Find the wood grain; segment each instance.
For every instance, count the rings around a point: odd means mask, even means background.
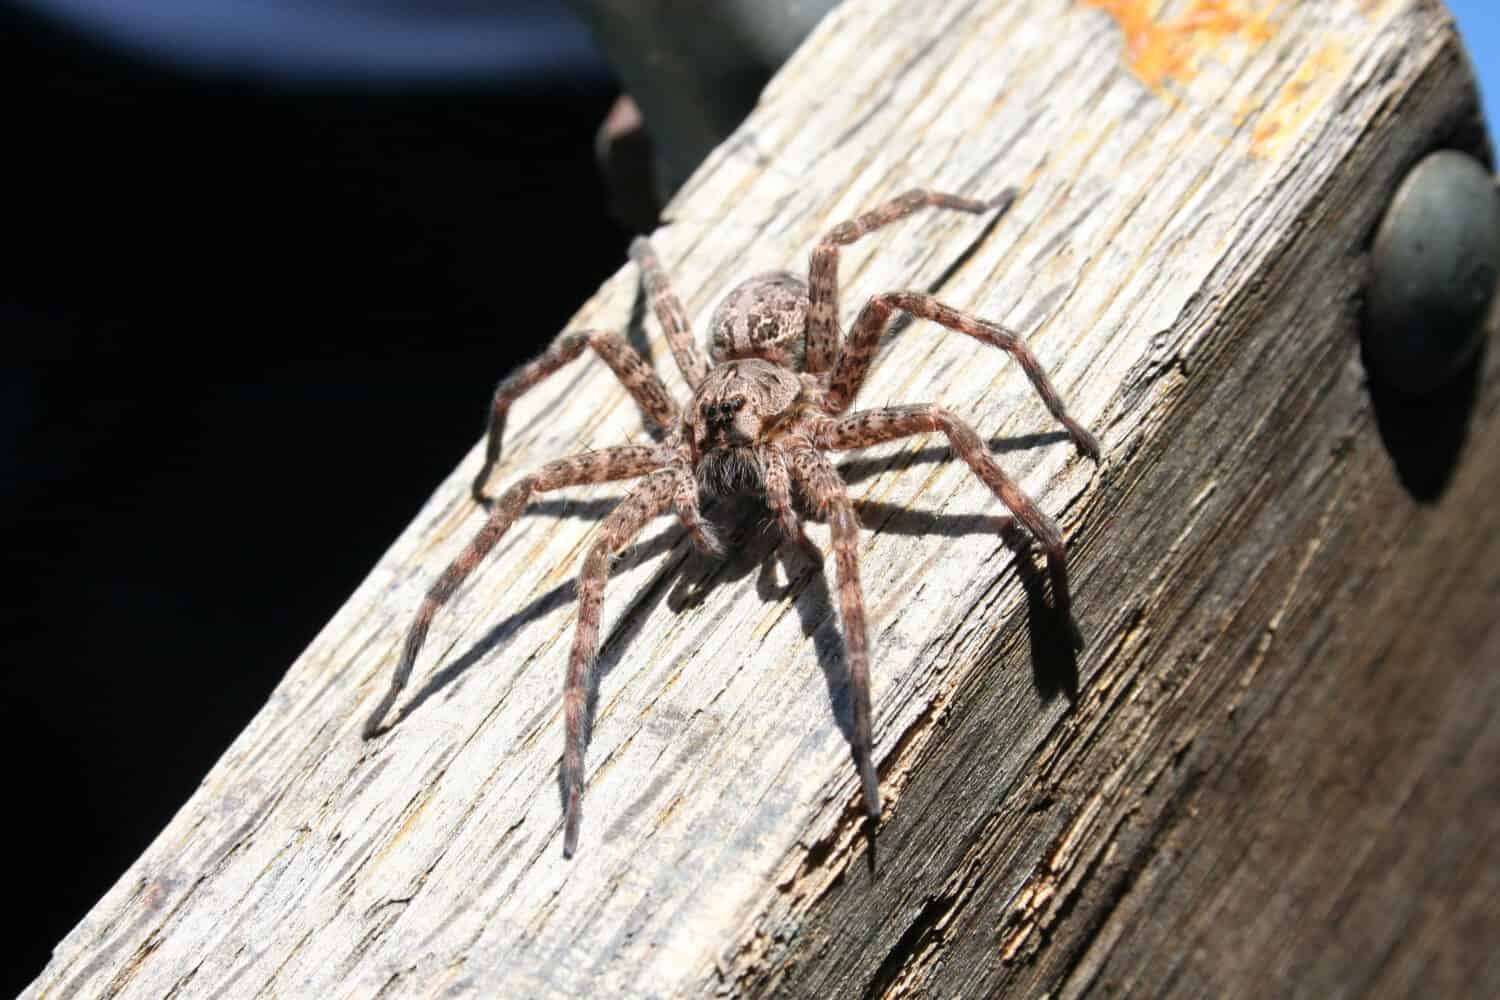
[[[1396,181],[1424,151],[1473,133],[1476,97],[1450,21],[1438,5],[1404,0],[1180,5],[1142,36],[1140,4],[1044,0],[851,1],[835,11],[772,83],[755,112],[679,194],[654,241],[700,332],[715,301],[750,272],[803,264],[825,228],[918,183],[981,198],[1017,184],[1021,197],[1000,222],[930,212],[845,252],[843,322],[874,292],[913,287],[1023,331],[1075,414],[1103,440],[1105,469],[1077,460],[1014,364],[925,323],[891,336],[861,402],[940,401],[991,435],[1005,468],[1063,525],[1074,554],[1074,604],[1089,646],[1074,659],[1049,612],[1035,556],[995,532],[1001,510],[935,438],[879,447],[842,462],[866,528],[862,556],[874,646],[875,741],[887,813],[873,845],[861,827],[829,578],[794,553],[779,557],[763,510],[725,504],[737,554],[715,564],[664,518],[620,561],[608,591],[585,820],[577,858],[560,857],[561,682],[574,618],[572,578],[597,521],[623,489],[604,486],[538,502],[437,619],[389,735],[365,744],[358,730],[382,694],[422,591],[483,520],[467,493],[478,449],[445,481],[150,848],[60,946],[26,997],[900,995],[1450,992],[1496,987],[1500,608],[1500,426],[1492,358],[1465,383],[1469,441],[1436,499],[1414,501],[1404,456],[1429,418],[1371,399],[1359,361],[1357,317],[1366,243]],[[602,365],[579,363],[516,406],[495,485],[574,450],[646,440],[633,404]],[[654,318],[632,327],[638,276],[626,267],[578,312],[572,327],[623,329],[666,370],[671,361]],[[1225,20],[1184,19],[1211,5]]]

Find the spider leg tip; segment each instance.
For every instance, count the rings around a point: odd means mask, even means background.
[[[882,812],[882,804],[878,781],[873,766],[866,755],[860,766],[862,788],[866,816],[873,822],[878,821]]]
[[[1102,463],[1102,448],[1097,438],[1089,431],[1074,421],[1068,419],[1065,423],[1065,428],[1073,442],[1078,453],[1092,461],[1096,466]]]
[[[577,849],[581,816],[581,795],[577,785],[569,781],[566,788],[564,810],[563,855],[565,859],[571,859],[575,854]]]

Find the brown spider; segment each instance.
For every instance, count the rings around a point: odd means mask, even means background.
[[[488,503],[482,491],[498,460],[507,413],[515,399],[591,347],[615,373],[649,420],[665,433],[660,444],[595,449],[549,463],[518,481],[492,503],[487,522],[429,590],[411,627],[390,689],[363,729],[364,739],[373,737],[405,684],[436,612],[513,524],[533,494],[571,486],[645,477],[604,520],[585,558],[578,587],[579,613],[564,690],[565,732],[562,785],[565,801],[564,857],[576,851],[584,780],[586,691],[598,646],[603,591],[612,558],[656,516],[672,508],[703,552],[723,551],[700,511],[701,498],[745,491],[761,492],[785,534],[821,559],[792,504],[794,484],[830,526],[853,706],[853,749],[867,813],[874,820],[880,813],[878,781],[872,760],[868,638],[857,557],[858,521],[844,482],[823,452],[861,447],[940,430],[971,469],[1043,544],[1056,604],[1076,647],[1083,644],[1070,612],[1063,537],[1057,526],[1002,472],[973,429],[948,411],[931,404],[888,407],[849,413],[892,313],[901,310],[1010,352],[1081,453],[1098,463],[1100,451],[1095,438],[1069,416],[1039,363],[1017,334],[913,291],[883,293],[867,301],[845,341],[837,323],[837,268],[839,248],[926,205],[977,213],[1011,205],[1014,189],[987,203],[918,188],[831,230],[813,250],[807,283],[787,271],[754,276],[731,291],[711,317],[710,364],[695,345],[683,305],[672,290],[648,240],[638,239],[631,245],[677,365],[694,394],[682,413],[652,368],[616,333],[590,331],[563,333],[544,354],[500,382],[493,397],[485,460],[471,488],[476,502]]]

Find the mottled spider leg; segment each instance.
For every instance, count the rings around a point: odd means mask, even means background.
[[[949,411],[934,405],[919,404],[862,411],[843,417],[824,426],[816,436],[815,446],[835,450],[844,450],[868,446],[911,435],[936,431],[944,433],[957,454],[1041,543],[1044,549],[1058,613],[1066,624],[1075,648],[1083,649],[1082,635],[1072,615],[1063,535],[1058,527],[1000,468],[973,429]]]
[[[582,453],[549,463],[533,474],[514,483],[493,506],[488,519],[471,541],[430,587],[408,632],[402,654],[388,692],[366,722],[362,734],[364,739],[374,738],[381,730],[380,725],[409,679],[414,663],[435,615],[512,525],[533,493],[548,491],[570,486],[632,478],[657,470],[672,456],[663,449],[652,446],[623,446]]]
[[[675,424],[678,414],[677,406],[654,371],[618,334],[596,331],[576,331],[561,334],[542,355],[513,372],[497,385],[490,409],[485,460],[473,483],[472,494],[476,502],[484,503],[483,488],[499,459],[508,409],[520,396],[590,348],[606,363],[634,398],[648,421],[666,430]]]
[[[674,483],[672,500],[679,520],[688,531],[696,547],[703,553],[713,556],[723,556],[726,551],[713,528],[703,518],[701,513],[699,488],[690,466],[684,462],[672,467],[677,477]]]
[[[881,336],[893,312],[904,311],[916,317],[929,320],[1005,351],[1016,359],[1051,413],[1066,429],[1079,452],[1098,463],[1100,456],[1099,444],[1093,435],[1068,415],[1061,399],[1038,361],[1018,334],[998,325],[947,306],[926,293],[906,291],[878,295],[869,300],[858,316],[832,375],[824,401],[825,410],[834,416],[843,413],[852,403],[867,375]]]
[[[777,518],[782,532],[786,539],[796,544],[815,562],[823,562],[823,553],[807,534],[801,519],[796,513],[793,504],[791,478],[783,452],[778,447],[763,448],[760,457],[763,469],[763,485],[768,505]]]
[[[708,363],[695,342],[682,302],[674,292],[650,242],[645,237],[638,237],[631,243],[629,254],[641,269],[651,299],[652,307],[664,331],[679,370],[690,387],[695,389],[701,384],[709,369]]]
[[[585,722],[589,674],[597,654],[603,596],[611,559],[651,520],[672,506],[679,481],[679,470],[670,468],[658,471],[636,486],[605,519],[585,558],[579,580],[578,620],[568,666],[564,694],[565,744],[562,771],[565,811],[564,857],[571,858],[576,850],[581,814],[581,801],[584,785],[584,754],[587,738]]]
[[[977,214],[993,208],[1007,209],[1015,197],[1015,188],[1008,188],[992,201],[981,201],[924,189],[911,190],[868,212],[834,227],[813,250],[809,270],[809,304],[807,322],[805,371],[816,374],[826,371],[834,365],[840,354],[840,333],[837,320],[839,248],[852,243],[876,229],[899,220],[924,207],[939,207]]]
[[[878,820],[881,810],[879,784],[873,761],[869,646],[858,560],[859,522],[844,484],[832,464],[819,452],[804,448],[790,453],[792,472],[815,509],[828,520],[835,559],[837,591],[844,631],[853,714],[853,749],[861,781],[867,816]]]

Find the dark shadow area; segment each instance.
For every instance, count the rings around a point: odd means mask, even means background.
[[[610,221],[592,153],[593,132],[618,92],[597,77],[534,84],[428,83],[419,90],[272,88],[233,78],[199,79],[131,61],[7,6],[0,9],[0,70],[7,84],[0,316],[7,352],[0,374],[0,515],[8,595],[0,608],[0,755],[40,763],[15,769],[12,791],[26,818],[6,825],[8,856],[28,859],[17,895],[28,902],[26,926],[8,938],[0,993],[18,994],[59,942],[167,824],[285,673],[478,434],[495,381],[561,331],[573,309],[624,262],[628,234]]]
[[[1022,526],[1013,522],[1004,529],[1001,545],[1013,555],[1018,576],[1027,597],[1028,631],[1034,686],[1044,703],[1062,694],[1071,708],[1076,705],[1079,695],[1078,647],[1075,643],[1075,634],[1066,615],[1060,612],[1055,593],[1049,601],[1049,575],[1037,566],[1034,541]],[[982,656],[999,657],[1002,653],[1003,631],[997,631]]]
[[[1030,646],[1034,685],[1042,701],[1050,701],[1061,693],[1070,707],[1076,706],[1079,695],[1078,649],[1075,644],[1075,635],[1065,615],[1058,610],[1056,594],[1050,603],[1048,597],[1047,575],[1037,568],[1033,558],[1030,538],[1016,525],[1006,531],[1005,544],[1015,555],[1017,571],[1027,597]]]
[[[632,299],[631,312],[623,334],[628,344],[635,349],[646,362],[661,375],[665,381],[666,376],[653,354],[646,325],[646,319],[649,308],[649,298],[638,268],[635,286],[635,293]]]
[[[1453,474],[1463,447],[1476,399],[1487,348],[1485,343],[1469,363],[1448,382],[1433,392],[1409,396],[1372,375],[1362,344],[1361,352],[1367,374],[1367,382],[1379,434],[1403,487],[1414,500],[1431,504],[1440,499]]]

